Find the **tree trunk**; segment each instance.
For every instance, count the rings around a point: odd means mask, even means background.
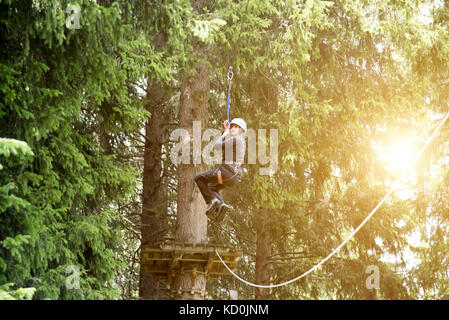
[[[255,227],[257,235],[257,239],[256,246],[257,244],[256,255],[256,283],[262,285],[270,285],[271,269],[269,260],[271,255],[271,236],[269,220],[269,214],[268,209],[262,208],[264,209],[260,209],[259,213],[255,220]],[[269,299],[270,293],[270,289],[266,288],[261,288],[255,287],[255,298],[259,300],[264,300]]]
[[[179,164],[178,169],[177,228],[175,234],[175,241],[180,242],[197,244],[207,242],[207,218],[205,214],[206,206],[205,202],[194,182],[195,175],[203,171],[204,167],[200,164],[193,164],[193,160],[191,156],[191,164]],[[201,121],[201,128],[204,129],[207,125],[206,121],[208,112],[207,105],[210,85],[208,65],[201,63],[197,63],[194,74],[183,77],[181,87],[180,105],[179,114],[179,126],[189,132],[191,140],[193,137],[193,121]],[[206,288],[206,278],[204,274],[198,273],[194,277],[192,271],[195,269],[200,272],[204,272],[201,266],[193,263],[189,265],[183,265],[184,269],[182,272],[177,272],[173,283],[175,295],[174,299],[202,299]],[[197,56],[201,56],[201,52],[198,48],[196,51]],[[198,140],[202,137],[194,137]]]
[[[143,181],[141,229],[142,245],[149,245],[162,241],[167,227],[166,217],[167,215],[167,186],[163,174],[162,151],[162,144],[167,140],[168,136],[167,128],[165,126],[167,119],[166,102],[169,96],[167,87],[153,82],[148,85],[147,90],[147,98],[149,102],[145,108],[152,113],[145,126],[145,141],[144,160]],[[151,273],[143,272],[141,267],[139,287],[139,295],[140,299],[162,299],[156,288],[164,284],[155,279]]]

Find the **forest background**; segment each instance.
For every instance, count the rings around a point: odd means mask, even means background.
[[[399,177],[405,177],[385,204],[340,252],[312,274],[292,284],[269,290],[256,290],[229,276],[207,284],[211,299],[227,299],[230,290],[237,290],[241,299],[449,299],[448,250],[449,204],[448,125],[443,126],[416,165],[403,165],[420,148],[449,109],[449,1],[417,1],[221,0],[88,1],[0,0],[0,299],[131,299],[148,298],[156,281],[140,272],[141,244],[175,237],[180,202],[179,167],[170,160],[170,133],[181,127],[180,110],[186,78],[200,64],[206,92],[195,97],[205,103],[204,113],[192,115],[203,122],[202,128],[220,128],[226,116],[227,67],[233,66],[231,116],[244,118],[251,129],[278,130],[278,169],[270,175],[258,174],[267,163],[247,164],[241,183],[224,197],[234,208],[218,227],[210,226],[206,234],[210,242],[231,244],[243,250],[237,273],[247,280],[265,284],[286,281],[308,270],[342,242],[372,210]],[[381,275],[375,289],[366,284],[373,266]]]

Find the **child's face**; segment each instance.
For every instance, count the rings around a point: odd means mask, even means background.
[[[240,127],[238,125],[234,124],[233,123],[230,127],[230,131],[231,135],[238,135],[240,130]]]

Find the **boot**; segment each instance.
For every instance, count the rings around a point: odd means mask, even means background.
[[[217,223],[218,222],[221,222],[223,219],[226,213],[230,208],[231,210],[231,206],[228,205],[224,203],[221,203],[221,205],[218,209],[218,211],[215,219]]]
[[[221,201],[219,199],[215,198],[213,199],[212,199],[206,211],[206,215],[210,215],[211,213],[215,211],[220,207]]]

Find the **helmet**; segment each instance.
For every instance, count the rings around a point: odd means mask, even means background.
[[[247,127],[246,123],[243,119],[239,118],[235,118],[231,121],[230,125],[235,124],[242,128],[244,133],[246,133],[247,129]]]

